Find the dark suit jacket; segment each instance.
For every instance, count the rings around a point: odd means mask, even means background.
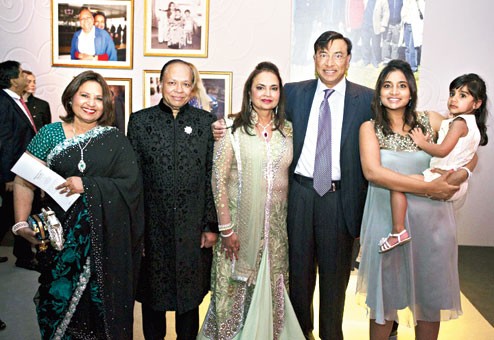
[[[29,119],[15,101],[2,89],[0,89],[0,185],[11,181],[15,178],[15,174],[10,171],[12,167],[24,152],[27,146],[35,134],[34,130]]]
[[[340,155],[341,179],[341,204],[343,208],[343,217],[349,232],[354,237],[359,237],[363,211],[367,190],[367,183],[362,172],[359,149],[359,129],[361,124],[371,118],[371,101],[373,94],[373,90],[351,82],[347,81],[344,105],[344,113],[342,129]],[[293,123],[293,137],[294,153],[291,171],[292,177],[300,156],[305,138],[310,111],[317,86],[317,79],[285,84],[286,108],[287,119]]]
[[[52,118],[50,108],[48,102],[31,95],[26,103],[29,110],[32,116],[36,127],[38,131],[45,125],[51,123]]]

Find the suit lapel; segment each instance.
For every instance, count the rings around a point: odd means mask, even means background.
[[[357,107],[358,109],[359,97],[358,92],[355,91],[355,88],[352,83],[346,80],[347,82],[346,88],[346,92],[344,106],[344,112],[342,128],[341,143],[340,150],[342,148],[348,136],[350,131],[352,131],[351,126],[353,125],[357,115],[356,116]]]
[[[33,126],[31,122],[27,116],[24,112],[19,106],[15,100],[8,94],[5,91],[1,90],[0,90],[5,97],[10,101],[12,106],[16,112],[17,116],[22,120],[34,131],[35,131]]]

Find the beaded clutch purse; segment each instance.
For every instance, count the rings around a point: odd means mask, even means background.
[[[63,230],[62,226],[55,214],[55,212],[49,208],[42,208],[42,212],[38,214],[34,214],[28,217],[28,221],[29,226],[36,234],[36,236],[39,240],[44,241],[39,247],[39,251],[44,251],[48,248],[48,244],[51,244],[54,249],[59,251],[62,250],[64,245]]]

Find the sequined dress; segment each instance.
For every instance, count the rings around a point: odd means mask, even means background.
[[[271,139],[267,141],[261,136],[248,134],[241,128],[236,130],[234,134],[228,132],[224,138],[216,143],[213,173],[213,190],[220,224],[231,220],[240,242],[239,260],[232,262],[225,258],[219,241],[214,250],[211,286],[212,293],[210,305],[198,339],[304,339],[287,293],[288,281],[288,244],[286,226],[288,183],[288,168],[292,160],[292,129],[288,122],[283,131],[284,136],[278,131],[273,131]]]
[[[63,226],[65,242],[63,250],[57,251],[50,247],[44,252],[38,251],[37,256],[41,269],[40,286],[35,297],[37,315],[42,339],[132,339],[134,294],[136,287],[142,248],[144,230],[142,200],[142,185],[135,156],[127,138],[114,127],[96,127],[84,134],[71,138],[66,138],[61,122],[44,126],[33,139],[27,149],[34,156],[47,163],[48,167],[63,177],[77,176],[82,178],[85,193],[65,212],[49,197],[47,205],[53,209]],[[82,173],[78,164],[81,159],[81,144],[84,149],[84,160],[86,167]]]
[[[460,294],[457,262],[458,252],[456,233],[456,225],[452,203],[432,200],[422,197],[407,194],[408,205],[405,226],[412,238],[410,242],[391,251],[382,254],[378,252],[379,240],[388,235],[392,227],[390,200],[390,191],[370,182],[364,211],[361,234],[361,260],[358,273],[357,290],[357,302],[368,309],[370,318],[383,325],[386,320],[396,320],[401,325],[415,326],[418,321],[438,322],[457,318],[461,313]],[[429,166],[431,156],[417,148],[410,137],[396,134],[385,136],[378,125],[375,130],[380,146],[381,165],[397,172],[407,174],[419,174]],[[430,134],[434,134],[427,114],[419,113],[419,120],[427,129]]]

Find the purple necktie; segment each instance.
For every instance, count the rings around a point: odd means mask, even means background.
[[[320,108],[318,124],[318,133],[313,178],[313,186],[315,190],[321,197],[330,190],[332,182],[332,177],[331,170],[332,166],[331,155],[331,114],[328,100],[329,96],[335,91],[332,89],[326,89]]]

